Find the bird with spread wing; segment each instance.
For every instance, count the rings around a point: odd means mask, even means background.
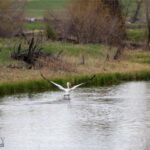
[[[64,98],[68,97],[68,100],[70,96],[70,92],[83,85],[88,83],[95,78],[95,75],[93,75],[90,79],[89,77],[88,81],[75,85],[72,87],[69,86],[71,85],[70,82],[67,82],[67,88],[65,88],[61,85],[50,80],[48,80],[41,72],[41,77],[49,83],[52,84],[61,90],[65,92],[64,97]]]

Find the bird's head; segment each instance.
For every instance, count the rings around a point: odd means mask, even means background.
[[[67,82],[67,88],[70,88],[70,84],[71,86],[70,82]]]

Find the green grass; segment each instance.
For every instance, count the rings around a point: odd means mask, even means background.
[[[14,48],[18,42],[20,40],[16,38],[8,39],[10,38],[0,38],[0,66],[3,65],[1,66],[8,65],[14,63],[16,63],[16,61],[12,59],[11,58],[11,54],[14,49]]]
[[[45,29],[45,24],[42,22],[32,22],[30,23],[28,22],[24,24],[24,29],[27,30],[41,30]]]
[[[45,11],[49,9],[54,10],[59,10],[63,9],[70,0],[28,0],[26,7],[26,11],[28,16],[37,17],[42,17]],[[136,0],[121,0],[122,4],[126,7],[125,11],[125,13],[127,8],[128,10],[129,16],[133,16],[134,13],[136,8]],[[144,10],[143,12],[144,7],[143,5],[140,13],[140,16],[144,17]]]
[[[7,60],[11,60],[10,59],[10,54],[11,52],[7,49],[1,49],[0,54],[0,64],[8,64],[8,62]],[[9,62],[10,63],[12,62],[9,61]]]
[[[96,58],[99,59],[103,61],[106,57],[107,53],[108,48],[109,50],[108,46],[100,44],[75,44],[63,42],[53,42],[49,43],[49,41],[46,45],[45,43],[43,47],[45,51],[53,54],[57,54],[62,50],[64,55],[66,56],[70,56],[79,57],[82,55],[86,56],[86,57],[90,56],[89,57],[94,59]],[[109,51],[109,55],[111,59],[112,58],[116,50],[116,48],[112,48],[112,49],[113,50]]]
[[[128,29],[127,32],[127,37],[129,41],[136,42],[142,42],[145,38],[146,40],[147,34],[147,30],[145,29]]]
[[[44,15],[45,11],[50,9],[53,10],[60,10],[64,8],[68,1],[69,0],[28,0],[26,7],[27,14],[28,16],[41,17]]]
[[[62,49],[65,54],[66,55],[70,55],[79,56],[81,54],[86,54],[91,56],[95,56],[100,57],[98,56],[103,56],[104,51],[106,51],[106,46],[104,46],[100,44],[76,44],[61,42],[48,42],[44,45],[44,49],[46,52],[53,53],[57,53],[61,51]]]
[[[106,58],[108,47],[101,44],[75,44],[63,42],[47,42],[43,47],[46,52],[56,55],[61,51],[63,51],[63,55],[68,57],[69,58],[71,56],[78,58],[80,58],[82,56],[86,57],[87,59],[90,58],[94,60],[95,59],[99,59],[100,61],[104,61]],[[109,54],[110,58],[112,58],[113,57],[116,50],[116,48],[112,48],[112,50],[108,52],[110,53]]]
[[[135,23],[127,24],[127,28],[130,29],[141,29],[146,28],[146,24],[137,22],[138,23]]]
[[[135,11],[137,7],[137,0],[120,0],[121,4],[122,3],[124,9],[125,7],[124,12],[126,15],[126,12],[128,12],[128,16],[131,17],[133,17],[135,13]],[[145,10],[144,2],[141,6],[140,13],[139,11],[139,16],[137,17],[141,18],[145,17],[145,12],[144,8]]]
[[[98,86],[106,86],[114,84],[117,84],[121,82],[135,80],[133,81],[150,80],[150,72],[146,72],[142,71],[143,72],[124,73],[109,73],[97,74],[93,81],[84,86],[87,86],[85,87]],[[0,96],[16,94],[21,93],[25,93],[40,92],[50,90],[56,90],[56,88],[51,85],[49,85],[46,81],[42,80],[37,80],[39,81],[30,81],[14,83],[6,83],[0,84]],[[86,81],[89,79],[89,76],[81,76],[75,77],[76,76],[67,78],[60,79],[62,78],[58,79],[54,80],[54,81],[63,85],[67,84],[66,83],[66,81],[69,81],[74,80],[76,84],[79,83]]]

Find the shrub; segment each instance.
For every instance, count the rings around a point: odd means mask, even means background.
[[[0,36],[4,37],[9,36],[15,35],[21,32],[22,30],[23,23],[24,17],[23,19],[25,0],[0,0],[0,21],[1,19],[0,24]]]
[[[95,43],[104,42],[108,44],[117,43],[122,39],[124,38],[125,32],[125,22],[122,16],[121,8],[120,4],[118,0],[90,0],[74,0],[70,6],[69,8],[70,20],[70,29],[69,33],[74,36],[78,38],[79,43],[88,43],[90,42]]]
[[[56,40],[57,38],[57,34],[56,33],[50,24],[47,23],[46,26],[46,37],[49,39]]]

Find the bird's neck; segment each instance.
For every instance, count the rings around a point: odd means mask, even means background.
[[[67,83],[67,89],[71,88],[70,87],[69,83]]]

